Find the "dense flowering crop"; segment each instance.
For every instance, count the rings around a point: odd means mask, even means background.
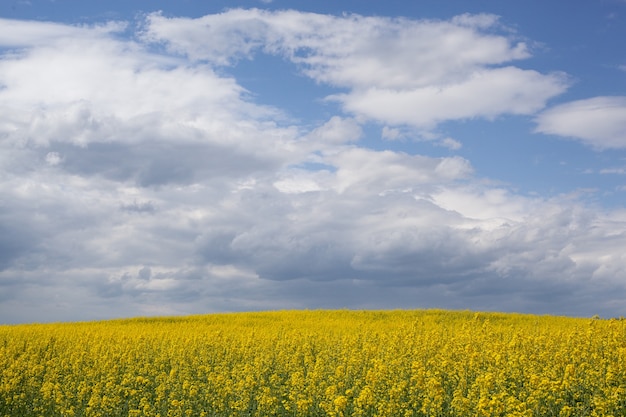
[[[220,314],[174,318],[137,319],[82,323],[0,326],[0,416],[402,416],[626,416],[626,320],[575,319],[559,317],[427,310],[423,311],[315,311]]]

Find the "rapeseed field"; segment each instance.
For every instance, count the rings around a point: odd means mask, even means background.
[[[96,322],[0,326],[0,416],[330,416],[626,416],[626,321],[509,314],[425,310],[419,311],[296,311],[224,314],[162,318],[145,318]]]

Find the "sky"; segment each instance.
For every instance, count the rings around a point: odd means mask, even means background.
[[[614,318],[626,312],[626,0],[525,1],[479,0],[292,1],[152,0],[1,0],[0,5],[0,323],[97,320],[124,317],[290,309],[461,309]]]

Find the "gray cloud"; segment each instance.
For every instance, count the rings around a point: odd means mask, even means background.
[[[124,203],[120,205],[120,209],[123,211],[141,213],[151,213],[149,214],[156,213],[157,209],[154,204],[150,201],[142,202],[133,201],[132,203]]]
[[[72,145],[52,144],[49,149],[53,150],[63,157],[63,162],[60,167],[69,173],[81,176],[89,176],[98,175],[115,182],[128,182],[143,187],[159,186],[167,184],[191,184],[197,182],[230,180],[273,168],[277,162],[256,157],[239,150],[216,144],[158,142],[160,141],[148,141],[136,144],[110,143],[95,143],[82,147]]]
[[[0,215],[0,245],[0,270],[8,268],[13,264],[16,259],[32,250],[36,245],[38,237],[26,224],[19,225],[13,222],[13,216],[6,215]]]

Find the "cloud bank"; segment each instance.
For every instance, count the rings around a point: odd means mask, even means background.
[[[479,118],[490,120],[503,115],[534,115],[568,87],[567,76],[515,67],[532,53],[491,15],[463,15],[447,20],[418,20],[237,9],[196,19],[149,14],[136,33],[126,36],[129,25],[116,22],[92,26],[1,20],[10,30],[0,34],[0,314],[4,321],[72,320],[136,315],[279,308],[403,308],[432,307],[508,310],[577,315],[623,315],[624,284],[618,278],[626,266],[626,211],[601,211],[571,197],[527,197],[475,175],[471,161],[458,156],[435,157],[367,146],[362,140],[364,123],[379,123],[389,135],[409,127],[429,131],[443,122]],[[314,126],[290,119],[288,112],[256,101],[229,72],[240,60],[254,60],[259,53],[279,56],[307,77],[336,91],[325,100],[341,104],[341,112]],[[601,98],[551,108],[538,115],[539,131],[570,136],[565,120],[583,114],[592,125],[607,117],[613,127],[572,135],[596,145],[619,144],[620,99]],[[593,116],[589,109],[598,105],[618,108],[600,117]],[[447,137],[448,148],[459,149],[462,144]]]

